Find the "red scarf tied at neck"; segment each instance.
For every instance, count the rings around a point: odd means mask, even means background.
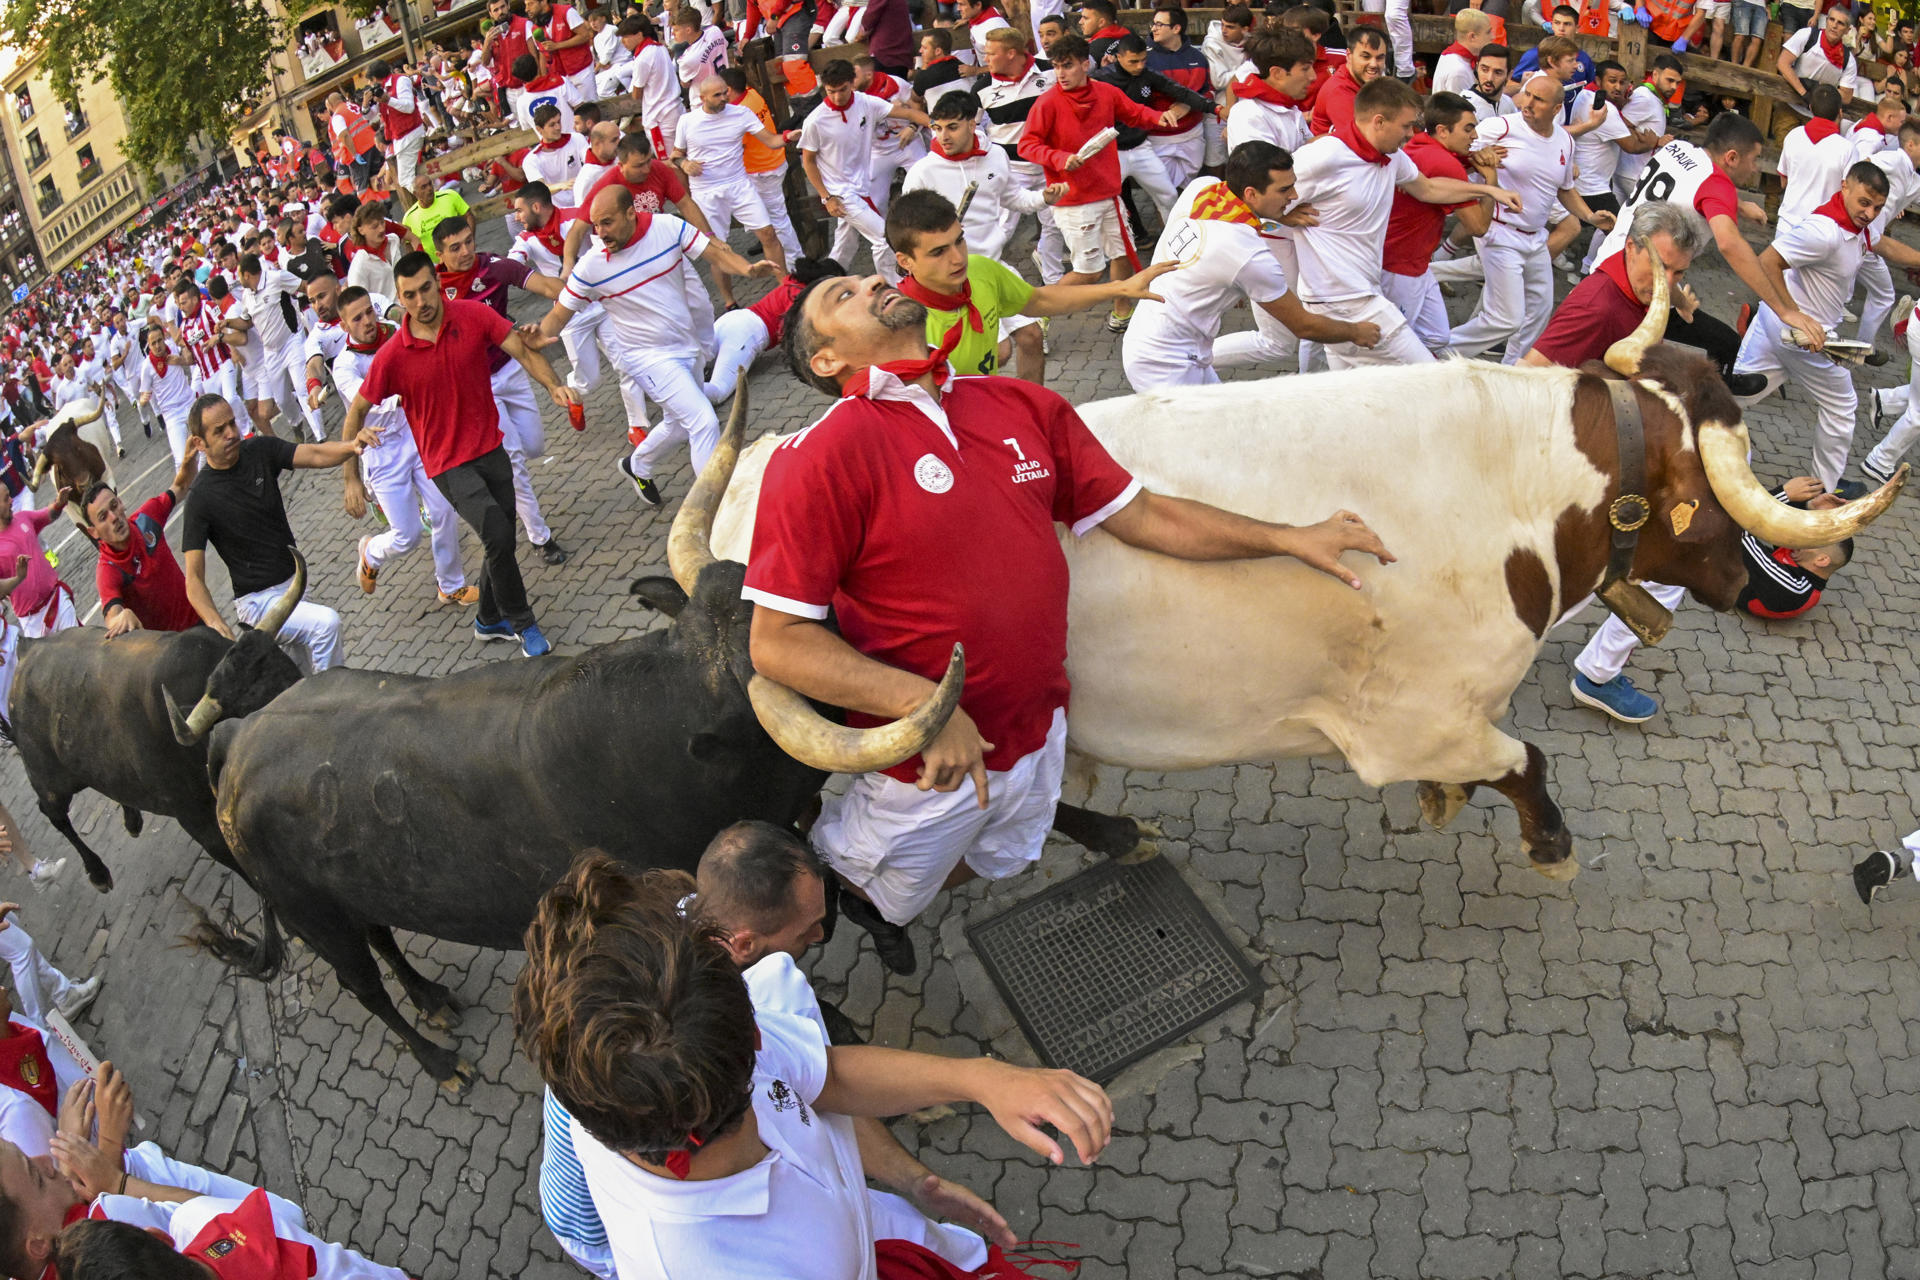
[[[989,4],[981,12],[968,22],[969,28],[975,27],[996,18],[1004,20],[1003,16],[995,6]]]
[[[1350,118],[1334,124],[1331,134],[1345,144],[1360,158],[1368,163],[1385,167],[1390,163],[1390,157],[1381,151],[1359,134],[1355,122]]]
[[[930,144],[931,152],[944,159],[957,162],[985,155],[985,151],[980,145],[979,136],[977,132],[970,136],[969,144],[970,149],[955,153],[947,153],[938,137],[933,138]]]
[[[1833,66],[1844,71],[1849,53],[1843,42],[1830,42],[1824,30],[1819,37],[1819,47],[1821,52]]]
[[[1857,122],[1854,127],[1854,132],[1857,133],[1862,130],[1870,130],[1886,136],[1888,131],[1885,125],[1878,116],[1876,111]]]
[[[1477,61],[1477,54],[1462,44],[1456,41],[1443,50],[1440,56],[1457,55],[1466,59],[1470,65]]]
[[[1809,141],[1816,144],[1829,137],[1837,135],[1839,131],[1839,127],[1836,121],[1816,117],[1808,121],[1804,128]]]
[[[156,377],[163,379],[167,374],[168,362],[165,358],[149,354],[148,358]]]
[[[855,372],[842,389],[842,398],[865,398],[869,392],[874,369],[891,374],[904,384],[910,384],[929,374],[933,375],[936,387],[944,387],[952,375],[947,360],[959,344],[966,328],[971,327],[976,334],[984,331],[983,318],[971,300],[970,281],[955,295],[940,294],[921,285],[910,277],[903,277],[899,289],[902,294],[935,311],[965,311],[965,318],[952,326],[926,358],[890,361]]]
[[[1244,98],[1267,103],[1283,108],[1301,109],[1305,106],[1301,100],[1293,98],[1272,87],[1264,78],[1254,74],[1232,81],[1233,91],[1236,99]]]
[[[1870,228],[1856,223],[1845,206],[1844,192],[1836,192],[1827,202],[1813,211],[1813,216],[1824,216],[1830,218],[1846,232],[1861,235],[1863,242],[1863,247],[1871,249]]]

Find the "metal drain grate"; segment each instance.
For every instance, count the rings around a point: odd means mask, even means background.
[[[967,930],[970,943],[1042,1061],[1104,1083],[1137,1060],[1184,1037],[1192,1028],[1263,989],[1259,977],[1166,857],[1137,864],[1101,863]]]

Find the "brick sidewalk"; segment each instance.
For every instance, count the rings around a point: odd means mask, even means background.
[[[1686,606],[1665,645],[1637,654],[1631,672],[1663,700],[1663,714],[1642,727],[1618,727],[1570,701],[1568,662],[1599,616],[1591,612],[1557,633],[1513,703],[1512,724],[1545,751],[1586,872],[1564,887],[1526,869],[1511,807],[1482,799],[1445,834],[1421,829],[1410,784],[1372,792],[1333,759],[1169,775],[1100,773],[1094,803],[1157,820],[1167,852],[1261,968],[1270,992],[1131,1073],[1118,1088],[1118,1138],[1096,1169],[1046,1169],[974,1113],[897,1131],[937,1169],[990,1197],[1023,1237],[1076,1242],[1094,1260],[1081,1274],[1146,1280],[1296,1273],[1346,1277],[1920,1277],[1914,1210],[1920,1181],[1920,893],[1905,883],[1869,912],[1845,875],[1861,851],[1894,843],[1920,808],[1915,519],[1910,501],[1884,519],[1810,619],[1765,627]],[[177,1155],[255,1178],[305,1204],[315,1228],[423,1279],[575,1276],[538,1219],[539,1108],[535,1076],[513,1050],[507,1000],[521,957],[411,938],[407,952],[472,1006],[456,1039],[481,1076],[463,1100],[450,1102],[306,950],[268,987],[172,945],[192,920],[185,900],[254,914],[254,899],[161,819],[133,842],[98,796],[82,795],[75,818],[117,874],[112,896],[94,894],[73,862],[56,889],[26,898],[23,920],[67,972],[108,975],[89,1033],[129,1071],[152,1135]],[[669,514],[643,508],[614,470],[622,417],[614,389],[599,388],[578,437],[554,410],[535,483],[572,561],[558,569],[522,560],[543,627],[562,651],[611,640],[654,623],[624,592],[631,578],[662,569]],[[990,893],[974,885],[936,907],[915,931],[927,963],[910,979],[888,976],[851,926],[810,963],[820,991],[885,1044],[939,1052],[1030,1054],[964,943],[964,925],[1087,864],[1088,854],[1056,842],[1035,872]],[[309,597],[341,609],[350,664],[436,675],[497,656],[468,638],[469,614],[437,607],[425,552],[385,571],[373,598],[352,583],[356,526],[341,513],[336,475],[308,472],[287,480],[288,509],[315,572]],[[1053,325],[1053,385],[1076,402],[1125,393],[1115,339],[1087,315]],[[1805,469],[1811,406],[1791,390],[1750,412],[1759,474],[1772,481]],[[825,404],[765,358],[752,379],[755,431],[797,429]],[[39,853],[61,853],[9,753],[0,762],[5,795]],[[120,472],[144,499],[170,475],[163,442],[142,442]],[[1730,316],[1730,276],[1716,260],[1694,280],[1709,310]],[[66,547],[61,570],[91,605],[91,555]],[[688,483],[684,464],[663,479],[674,501]]]

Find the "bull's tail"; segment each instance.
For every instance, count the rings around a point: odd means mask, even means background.
[[[198,921],[181,939],[183,945],[211,955],[245,975],[263,981],[270,981],[278,976],[284,965],[286,950],[275,911],[271,905],[263,905],[263,923],[258,937],[251,935],[228,912],[224,921],[217,921],[198,905],[188,903]]]

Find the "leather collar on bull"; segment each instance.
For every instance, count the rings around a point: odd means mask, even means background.
[[[1640,531],[1652,511],[1647,497],[1644,422],[1631,381],[1623,380],[1607,382],[1614,415],[1620,467],[1620,492],[1607,511],[1612,531],[1610,553],[1603,579],[1596,592],[1601,602],[1645,644],[1659,644],[1671,627],[1672,614],[1629,576]]]

